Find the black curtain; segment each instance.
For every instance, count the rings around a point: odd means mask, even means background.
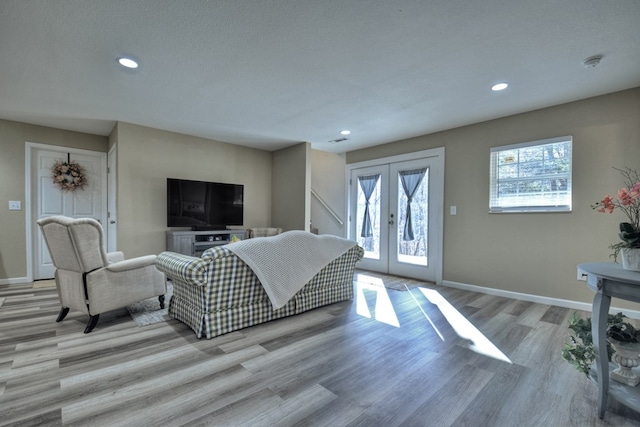
[[[369,208],[370,198],[377,184],[380,174],[373,175],[360,177],[358,179],[361,188],[364,194],[366,203],[363,221],[361,231],[361,237],[372,237],[372,226],[370,216]]]
[[[403,188],[406,196],[407,196],[406,219],[404,230],[403,239],[406,241],[414,240],[414,236],[411,211],[411,204],[413,197],[423,178],[427,169],[423,167],[422,169],[403,171],[399,172]]]

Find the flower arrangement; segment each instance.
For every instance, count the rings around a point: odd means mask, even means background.
[[[606,195],[602,200],[591,207],[599,212],[612,214],[616,209],[621,211],[627,216],[628,222],[621,222],[619,226],[619,237],[623,241],[609,246],[614,252],[610,255],[616,260],[621,250],[627,248],[640,248],[640,175],[634,170],[626,168],[624,170],[616,169],[621,173],[624,178],[624,186],[618,191],[617,198],[614,200],[610,195]]]
[[[84,168],[74,161],[65,162],[56,160],[52,168],[52,177],[54,185],[58,186],[63,191],[72,191],[85,186],[88,182],[85,173]]]

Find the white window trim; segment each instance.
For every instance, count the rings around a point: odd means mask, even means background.
[[[489,213],[519,213],[542,212],[571,212],[572,208],[572,183],[573,161],[573,147],[572,145],[573,140],[572,135],[533,141],[490,148],[490,184]],[[498,163],[494,153],[511,150],[557,143],[569,141],[571,148],[570,169],[568,175],[568,187],[566,191],[569,193],[568,203],[555,205],[533,206],[498,206],[493,204],[497,199],[497,184],[496,180],[498,168]],[[537,179],[557,175],[550,175],[546,176],[536,176]]]

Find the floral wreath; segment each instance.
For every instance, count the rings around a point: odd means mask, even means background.
[[[54,185],[56,185],[63,191],[73,191],[86,185],[88,182],[86,177],[84,168],[74,161],[65,162],[56,160],[52,168],[52,177]]]

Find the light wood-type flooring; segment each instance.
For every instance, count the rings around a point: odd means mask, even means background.
[[[355,276],[357,298],[207,340],[198,340],[190,329],[175,320],[139,328],[124,308],[102,315],[92,334],[83,334],[87,317],[72,311],[62,323],[55,322],[60,307],[55,289],[35,287],[31,284],[0,286],[0,425],[153,426],[520,426],[640,426],[640,415],[615,402],[610,402],[604,421],[595,416],[596,386],[561,359],[561,348],[567,340],[567,319],[572,310],[453,289],[360,271]]]

